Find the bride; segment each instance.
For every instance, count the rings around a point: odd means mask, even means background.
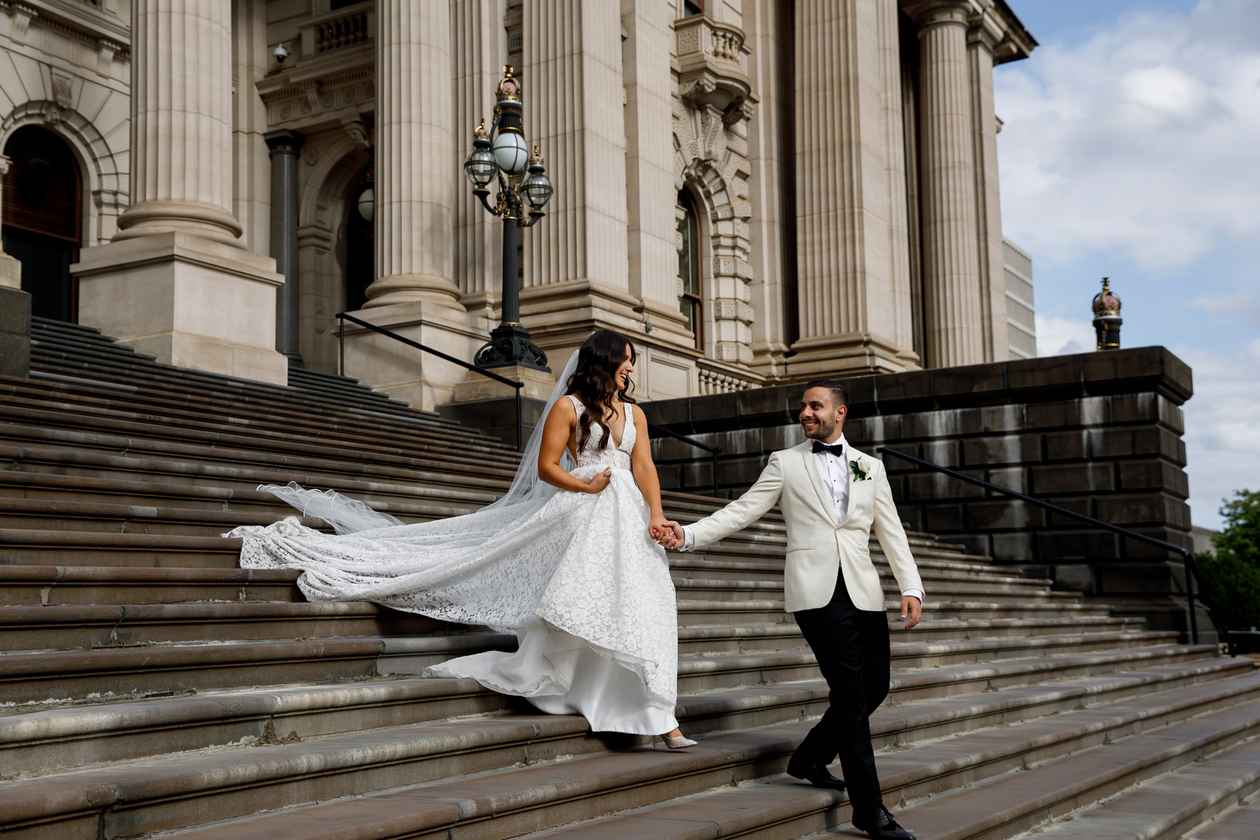
[[[489,651],[446,661],[428,669],[435,676],[472,678],[493,691],[524,697],[545,713],[584,715],[593,730],[659,736],[674,750],[695,744],[681,734],[676,720],[677,624],[675,594],[664,549],[655,541],[668,533],[644,415],[630,396],[636,351],[627,337],[598,329],[569,360],[545,408],[545,420],[533,433],[507,495],[470,515],[408,525],[335,492],[269,485],[261,487],[306,514],[327,521],[338,533],[331,535],[303,526],[295,516],[269,526],[241,526],[226,535],[243,539],[241,565],[246,568],[301,568],[298,584],[309,600],[364,600],[449,621],[486,626],[517,635],[516,652]]]

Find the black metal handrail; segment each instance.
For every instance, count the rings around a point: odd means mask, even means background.
[[[999,486],[890,447],[882,447],[877,450],[910,463],[936,471],[958,480],[975,485],[1111,532],[1179,554],[1184,559],[1186,571],[1186,595],[1188,600],[1191,643],[1199,644],[1195,585],[1200,575],[1192,550],[1086,515],[1020,492]],[[1038,561],[1038,565],[1058,566],[1070,564],[1066,561]],[[1097,579],[1098,594],[1102,594],[1102,580],[1100,575]],[[1086,560],[1085,564],[1093,567],[1094,561]],[[1221,629],[1216,625],[1217,632],[1221,636]]]
[[[718,496],[718,457],[721,453],[721,449],[700,442],[692,438],[674,431],[666,427],[648,423],[649,437],[667,436],[701,450],[709,453],[711,461],[711,474],[713,495]]]
[[[467,362],[408,338],[390,330],[360,319],[345,312],[339,312],[336,316],[339,322],[338,336],[339,344],[339,374],[345,376],[344,330],[346,321],[390,338],[464,368],[514,388],[516,450],[520,451],[523,445],[523,415],[522,392],[524,383],[503,376],[481,366]]]

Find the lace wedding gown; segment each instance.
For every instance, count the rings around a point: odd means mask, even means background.
[[[572,474],[584,481],[611,467],[611,481],[598,495],[550,490],[452,519],[405,525],[335,493],[276,487],[264,488],[304,511],[330,520],[340,533],[333,536],[302,526],[295,516],[269,526],[244,526],[227,534],[242,538],[242,568],[301,568],[298,585],[310,600],[368,600],[401,610],[514,632],[519,640],[516,652],[490,651],[450,660],[429,669],[434,676],[472,678],[493,691],[525,697],[544,713],[581,713],[594,730],[653,735],[676,728],[677,619],[675,594],[665,553],[648,535],[649,509],[632,476],[630,456],[637,432],[628,403],[623,438],[599,449],[605,428],[593,421],[590,438],[578,455]],[[580,416],[583,404],[569,395]]]

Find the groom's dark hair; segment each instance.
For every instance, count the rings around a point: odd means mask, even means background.
[[[848,400],[848,394],[847,389],[844,384],[836,380],[822,379],[807,382],[804,389],[806,391],[815,388],[827,388],[832,394],[833,399],[839,405],[843,405],[847,406]]]

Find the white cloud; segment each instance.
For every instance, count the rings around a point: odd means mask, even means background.
[[[1253,294],[1237,293],[1235,294],[1207,295],[1194,298],[1190,301],[1192,308],[1214,315],[1233,316],[1241,316],[1246,318],[1251,325],[1260,326],[1260,302]]]
[[[1260,366],[1260,340],[1253,340],[1232,356],[1176,347],[1175,352],[1193,368],[1195,394],[1185,407],[1187,457],[1190,482],[1192,522],[1218,528],[1220,523],[1218,511],[1222,501],[1240,489],[1260,490],[1260,390],[1255,372]]]
[[[1096,346],[1096,339],[1091,321],[1065,318],[1036,313],[1036,335],[1038,356],[1051,356],[1072,354],[1093,351]]]
[[[1114,251],[1146,268],[1186,265],[1201,256],[1226,237],[1260,237],[1260,189],[1256,189],[1260,160],[1260,18],[1254,0],[1201,0],[1193,11],[1131,14],[1097,30],[1082,44],[1042,46],[1030,60],[998,71],[996,101],[1004,126],[999,140],[1004,232],[1031,250],[1069,260],[1091,250]]]

